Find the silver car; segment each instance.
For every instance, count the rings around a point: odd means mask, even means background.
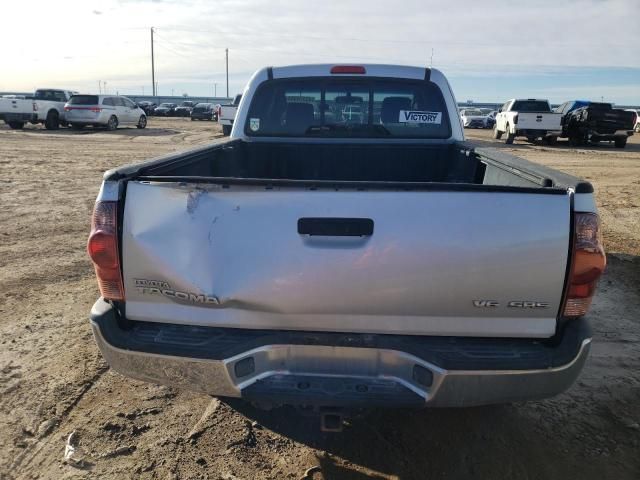
[[[105,127],[109,130],[114,130],[119,126],[135,126],[139,128],[145,128],[147,124],[147,118],[145,112],[132,101],[126,97],[110,95],[83,95],[73,95],[66,104],[64,108],[66,120],[73,129],[81,129],[89,125],[96,127]]]

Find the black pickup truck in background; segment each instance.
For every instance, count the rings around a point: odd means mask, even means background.
[[[625,148],[628,137],[632,135],[636,119],[636,114],[627,110],[614,108],[610,103],[582,102],[571,102],[561,105],[556,111],[563,113],[562,122],[562,137],[568,137],[570,142],[574,145],[578,145],[605,141],[614,142],[616,148]]]

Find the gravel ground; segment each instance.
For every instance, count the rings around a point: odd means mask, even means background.
[[[98,294],[92,269],[84,250],[92,205],[105,169],[220,139],[219,126],[210,122],[151,118],[147,130],[124,129],[113,132],[51,132],[35,127],[19,132],[0,125],[0,478],[79,478],[344,479],[607,479],[640,479],[640,258],[640,139],[634,137],[623,151],[605,145],[595,148],[548,147],[518,142],[510,147],[492,140],[489,131],[468,131],[469,138],[478,145],[491,145],[588,179],[595,185],[610,260],[591,312],[596,335],[591,356],[578,382],[565,394],[543,401],[480,408],[409,411],[376,411],[351,421],[342,434],[321,434],[315,419],[299,416],[286,408],[263,413],[241,404],[131,380],[109,370],[93,342],[87,313]],[[64,464],[65,444],[71,432],[77,465]]]

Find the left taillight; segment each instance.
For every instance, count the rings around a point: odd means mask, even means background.
[[[111,201],[98,201],[95,205],[92,218],[91,230],[87,245],[87,251],[94,265],[100,292],[103,298],[110,300],[124,300],[124,291],[120,263],[117,229],[117,221],[118,203]]]
[[[606,266],[606,258],[602,242],[599,217],[592,213],[575,213],[575,226],[574,255],[568,284],[564,310],[564,315],[568,317],[578,317],[586,314],[591,304],[598,281]]]

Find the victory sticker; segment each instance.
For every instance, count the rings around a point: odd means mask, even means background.
[[[441,124],[442,112],[417,111],[413,111],[401,110],[399,113],[399,123],[426,124]]]
[[[253,131],[258,131],[260,127],[260,119],[258,118],[250,118],[250,122],[249,126],[252,132]]]

